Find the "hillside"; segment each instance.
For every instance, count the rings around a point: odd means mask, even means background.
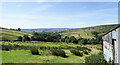
[[[0,28],[0,33],[1,31],[0,35],[1,33],[0,37],[0,41],[1,39],[4,40],[17,40],[18,36],[23,36],[25,34],[29,35],[30,37],[31,35],[32,34],[25,32],[13,30],[2,28]]]
[[[77,38],[81,38],[79,37],[90,39],[95,38],[95,35],[93,34],[94,32],[98,33],[98,36],[104,35],[104,34],[118,26],[117,24],[112,24],[114,25],[102,25],[90,27],[82,28],[72,29],[64,31],[59,32],[63,37],[68,36],[75,36]]]
[[[72,29],[70,28],[39,28],[37,29],[22,29],[22,31],[29,32],[34,32],[32,31],[39,32],[53,32],[58,31],[56,32],[61,31]]]
[[[56,28],[51,29],[50,27],[48,30],[46,29],[42,29],[48,31],[49,29],[49,31],[52,30],[59,30],[60,32],[58,33],[62,35],[62,37],[69,36],[75,36],[77,39],[82,37],[83,38],[90,39],[95,38],[95,35],[92,33],[97,32],[98,34],[98,36],[104,35],[106,33],[116,27],[117,27],[117,24],[112,24],[114,25],[102,25],[90,27],[82,28],[78,28],[74,29],[66,28],[62,29]],[[29,30],[28,32],[26,32],[13,30],[2,28],[0,28],[0,32],[3,32],[1,34],[3,35],[0,35],[0,39],[7,40],[17,40],[18,35],[19,36],[24,36],[22,35],[26,34],[30,36],[32,36],[31,32],[30,34],[29,32],[30,31],[34,31],[30,29]],[[65,31],[60,31],[60,30],[64,30]]]

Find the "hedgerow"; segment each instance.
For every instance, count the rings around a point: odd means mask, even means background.
[[[65,53],[66,52],[60,49],[53,49],[55,50],[51,50],[52,54],[56,56],[67,57]]]
[[[39,55],[39,52],[37,48],[31,48],[31,50],[30,50],[33,55]]]
[[[83,56],[83,52],[81,52],[78,50],[73,49],[71,50],[70,51],[70,52],[78,56]]]

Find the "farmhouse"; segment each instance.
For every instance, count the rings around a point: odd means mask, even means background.
[[[106,60],[106,61],[110,61],[110,60],[115,62],[113,63],[119,63],[120,65],[120,25],[118,26],[114,29],[105,34],[102,38],[103,40],[103,53]]]

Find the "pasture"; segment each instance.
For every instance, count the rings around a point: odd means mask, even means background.
[[[2,33],[0,33],[2,36],[0,38],[3,40],[17,40],[18,36],[22,36],[26,34],[29,36],[32,36],[32,34],[27,32],[19,31],[7,29],[1,29],[0,27],[0,32]]]
[[[92,54],[97,54],[101,51],[100,48],[101,50],[101,45],[81,45],[69,43],[68,44],[61,42],[41,42],[34,41],[30,42],[2,42],[1,44],[5,46],[2,46],[6,48],[5,45],[10,45],[10,47],[19,46],[21,46],[21,48],[21,49],[8,48],[11,50],[5,50],[5,48],[2,52],[2,63],[85,63],[85,57],[90,56]],[[85,50],[90,49],[91,50],[90,53],[87,54],[83,53],[83,56],[78,56],[70,52],[71,49],[77,49],[77,47],[80,47],[79,51],[82,52],[80,51],[84,51],[84,49],[81,48],[88,48]],[[56,56],[51,53],[50,48],[52,48],[53,47],[57,47],[53,49],[63,49],[61,50],[65,51],[65,53],[67,57]],[[32,48],[33,47],[38,48],[39,52],[40,55],[33,55],[30,50],[30,48]],[[29,46],[29,48],[25,50],[26,49],[22,48],[22,46],[25,46],[25,47]],[[40,49],[44,47],[45,47],[44,49]]]

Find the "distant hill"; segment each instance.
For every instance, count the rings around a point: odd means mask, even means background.
[[[30,36],[32,35],[29,33],[20,31],[12,30],[0,27],[0,33],[1,31],[0,36],[0,41],[1,39],[6,40],[17,40],[18,36],[24,36],[22,35],[26,34]]]
[[[29,32],[34,32],[32,31],[39,32],[56,32],[66,30],[73,29],[71,28],[39,28],[37,29],[22,29],[22,31]]]
[[[83,38],[90,39],[95,38],[95,35],[91,33],[96,32],[97,32],[99,36],[104,35],[104,34],[118,26],[117,24],[112,24],[114,25],[102,25],[90,27],[80,28],[73,29],[71,28],[49,28],[35,29],[22,29],[22,31],[20,31],[12,30],[0,27],[0,32],[3,32],[1,33],[0,34],[0,41],[1,39],[8,40],[17,40],[18,36],[23,36],[25,34],[29,35],[29,37],[33,35],[29,32],[35,31],[36,32],[51,32],[55,31],[59,33],[61,35],[63,36],[61,37],[70,36],[75,36],[77,39],[82,37]],[[27,32],[22,32],[25,31]]]
[[[90,39],[95,38],[95,35],[91,33],[96,32],[97,32],[99,36],[105,35],[104,34],[118,26],[118,24],[114,24],[112,25],[102,25],[89,27],[82,28],[72,29],[59,32],[63,37],[68,36],[75,36],[77,38],[81,38],[79,37]]]

